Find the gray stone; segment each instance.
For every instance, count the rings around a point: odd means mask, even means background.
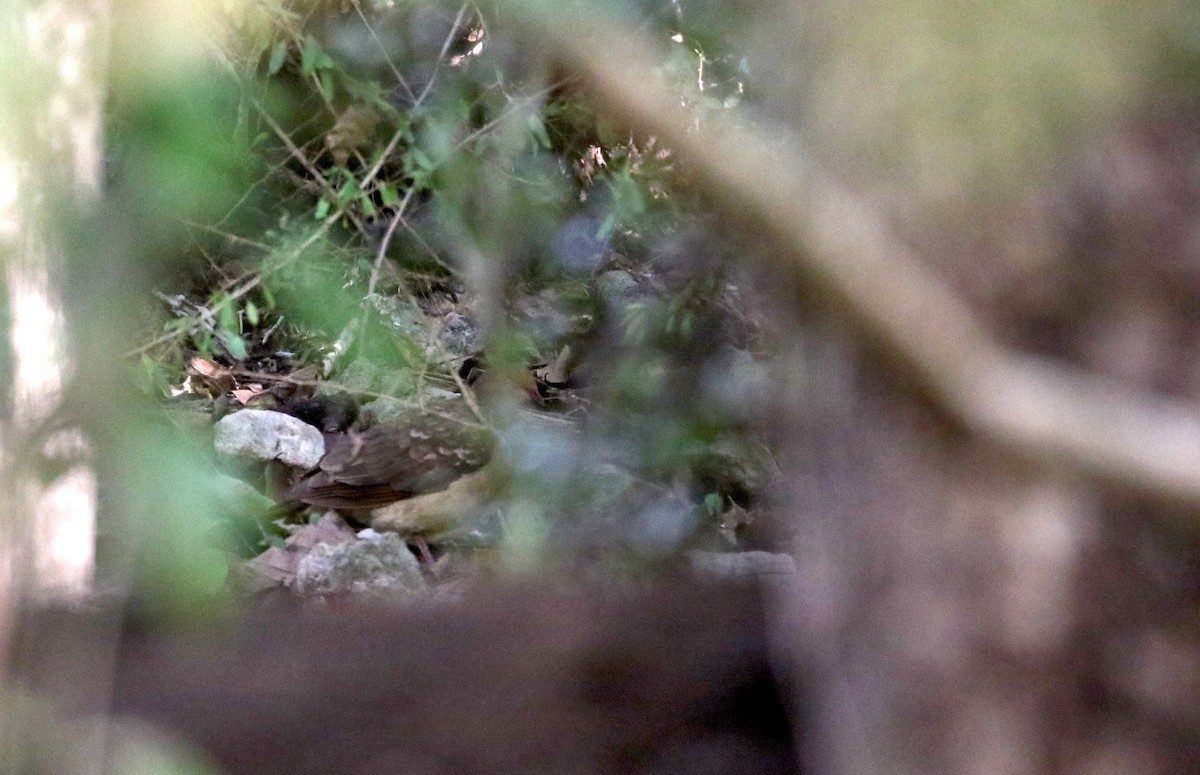
[[[551,243],[551,250],[556,259],[569,271],[577,273],[594,272],[599,266],[611,247],[611,238],[598,236],[601,230],[601,220],[597,216],[580,214],[572,218],[560,228]]]
[[[406,425],[419,422],[421,418],[428,417],[429,411],[421,405],[434,408],[443,408],[446,402],[462,402],[458,393],[432,386],[426,386],[418,396],[405,399],[397,399],[384,396],[363,404],[358,411],[359,423],[362,427],[369,427],[376,424],[395,425]]]
[[[725,553],[694,551],[688,553],[693,571],[699,576],[720,580],[741,580],[780,581],[797,572],[794,558],[787,554],[756,551]]]
[[[443,317],[440,338],[442,346],[451,354],[457,356],[466,356],[481,349],[482,339],[476,326],[471,318],[456,311],[450,311]]]
[[[662,553],[676,551],[694,531],[698,522],[695,507],[683,500],[667,494],[652,500],[641,509],[631,524],[629,536],[642,549],[650,553]]]
[[[379,294],[372,294],[364,300],[376,309],[379,313],[385,317],[394,330],[414,339],[419,339],[423,338],[428,329],[428,321],[420,309],[410,302],[393,296],[386,296]]]
[[[636,277],[626,270],[609,270],[600,274],[596,281],[596,289],[599,296],[609,308],[623,309],[633,303],[642,303],[648,301],[654,297],[653,292],[648,288],[643,287]]]
[[[278,460],[289,465],[307,468],[317,465],[325,451],[323,437],[317,429],[293,417],[277,412],[264,410],[244,409],[220,419],[215,428],[215,448],[219,453],[263,460]]]
[[[725,346],[705,367],[703,374],[704,385],[707,396],[720,406],[724,414],[738,420],[749,421],[769,403],[778,387],[773,381],[767,365],[755,359],[750,352]]]
[[[318,544],[300,562],[296,572],[295,589],[303,595],[352,594],[393,599],[425,591],[426,584],[418,561],[401,538],[394,534],[376,534],[351,542],[334,545]]]

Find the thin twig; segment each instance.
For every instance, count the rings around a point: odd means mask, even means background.
[[[396,80],[404,89],[408,94],[411,99],[414,96],[410,88],[391,58],[387,48],[376,32],[375,28],[368,20],[363,12],[360,3],[355,3],[354,8],[359,17],[375,42],[384,59]]]
[[[415,186],[410,186],[406,192],[404,197],[397,207],[383,236],[378,246],[375,260],[368,283],[367,296],[371,296],[375,291],[382,265],[398,224],[403,220],[404,213],[416,190]]]
[[[465,3],[460,9],[450,30],[440,50],[437,62],[429,80],[416,100],[413,107],[419,106],[429,94],[438,75],[451,45],[458,31],[467,8]]]
[[[231,242],[255,248],[265,252],[270,252],[271,247],[264,243],[221,230],[214,225],[207,225],[185,220],[183,223],[188,227],[212,233],[222,237]]]

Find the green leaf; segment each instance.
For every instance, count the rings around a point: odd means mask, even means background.
[[[331,71],[324,69],[318,73],[318,79],[321,93],[326,101],[332,101],[334,94],[334,86]]]
[[[236,315],[233,306],[232,301],[226,297],[221,300],[217,306],[219,326],[222,330],[232,332],[236,331],[237,327]]]
[[[528,125],[537,143],[538,147],[548,150],[551,146],[551,141],[545,126],[545,124],[540,115],[533,113],[528,116]]]
[[[329,69],[335,66],[333,60],[320,47],[313,38],[307,37],[301,56],[301,69],[303,75],[310,76],[315,72]]]
[[[396,207],[400,201],[400,197],[395,186],[389,183],[384,183],[379,188],[382,204],[386,207]]]
[[[331,205],[328,199],[321,198],[317,204],[314,213],[314,217],[318,220],[324,220],[329,214]]]
[[[629,344],[638,344],[646,340],[649,324],[649,317],[646,305],[639,303],[631,303],[626,308],[623,323],[624,331],[624,341]]]
[[[343,71],[342,83],[347,93],[356,101],[390,112],[394,112],[394,108],[387,100],[386,93],[381,84],[378,80],[360,80],[348,77]]]
[[[681,337],[685,339],[690,339],[693,333],[694,327],[694,315],[689,311],[684,311],[680,319],[679,332]]]
[[[602,222],[597,231],[597,239],[601,241],[607,240],[614,233],[617,222],[616,214],[610,211]]]
[[[170,395],[172,385],[163,367],[156,361],[143,353],[140,358],[140,366],[139,383],[143,391],[165,397]]]
[[[234,334],[227,334],[225,340],[225,345],[231,356],[238,360],[246,359],[247,354],[247,347],[245,341],[241,336]]]
[[[212,334],[208,331],[200,331],[195,336],[193,341],[200,354],[206,357],[212,356]]]
[[[312,75],[315,69],[315,61],[319,54],[319,48],[312,39],[308,39],[301,53],[301,71],[303,76],[307,77]]]
[[[353,176],[349,176],[347,181],[340,189],[338,193],[338,200],[339,204],[343,205],[359,196],[361,192],[358,182]]]
[[[437,166],[428,154],[418,147],[413,147],[409,153],[409,157],[415,165],[415,170],[427,171],[431,171]]]
[[[246,316],[252,326],[257,326],[259,322],[259,314],[257,306],[253,301],[247,301],[245,308]]]
[[[285,60],[287,52],[287,45],[286,41],[279,41],[272,50],[268,65],[268,75],[274,75],[280,71]]]

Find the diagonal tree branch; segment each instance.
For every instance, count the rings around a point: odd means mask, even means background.
[[[738,127],[707,117],[700,127],[652,68],[651,47],[635,30],[617,27],[602,19],[568,14],[545,2],[524,3],[518,21],[530,39],[553,47],[612,112],[666,141],[700,180],[725,198],[727,205],[765,227],[786,249],[774,255],[774,268],[800,286],[821,285],[836,310],[879,344],[884,354],[904,364],[936,404],[969,429],[1027,459],[1080,471],[1142,494],[1200,509],[1200,413],[1195,406],[1127,390],[1104,378],[1001,347],[977,317],[938,275],[928,269],[893,233],[880,210],[817,171],[794,137],[771,136],[759,127]]]

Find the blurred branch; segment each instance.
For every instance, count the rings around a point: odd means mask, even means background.
[[[674,149],[700,182],[711,187],[727,204],[767,229],[787,250],[772,253],[774,268],[802,287],[821,286],[837,310],[878,343],[884,355],[902,362],[936,404],[972,431],[1038,463],[1065,466],[1140,493],[1200,509],[1200,414],[1195,406],[1125,390],[1110,381],[1002,347],[971,310],[893,234],[882,211],[820,173],[796,137],[772,135],[761,127],[734,126],[710,116],[699,123],[657,73],[652,46],[636,29],[619,27],[597,16],[573,15],[547,3],[527,2],[518,18],[529,38],[550,47],[581,76],[605,107]]]

